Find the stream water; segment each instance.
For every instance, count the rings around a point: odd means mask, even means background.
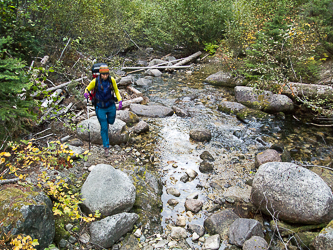
[[[234,101],[233,89],[224,88],[205,84],[204,79],[211,73],[216,73],[211,69],[201,68],[191,72],[179,72],[172,74],[165,74],[160,78],[154,78],[152,84],[146,87],[136,87],[151,99],[149,105],[162,104],[170,107],[175,106],[188,111],[189,117],[183,118],[175,115],[164,118],[151,118],[146,120],[157,133],[157,138],[155,148],[155,155],[158,161],[156,167],[162,177],[163,187],[162,201],[163,209],[161,213],[163,230],[167,230],[170,223],[174,223],[181,214],[186,217],[187,224],[191,223],[203,225],[204,220],[209,216],[209,210],[215,205],[214,201],[228,197],[239,197],[245,202],[251,189],[245,184],[254,177],[256,171],[254,166],[255,154],[276,145],[288,151],[293,162],[316,165],[327,165],[333,159],[333,132],[331,127],[316,127],[303,124],[294,119],[291,114],[283,118],[273,118],[263,122],[254,122],[246,124],[237,119],[235,115],[230,115],[220,112],[217,108],[219,103],[223,101]],[[198,214],[186,213],[184,204],[187,196],[196,192],[200,195],[198,199],[204,202],[203,208]],[[199,172],[200,154],[204,151],[208,151],[215,158],[214,165],[215,171],[211,174],[204,174]],[[200,143],[190,140],[189,131],[195,128],[205,128],[210,130],[212,134],[212,140],[208,143]],[[193,169],[199,174],[194,180],[186,182],[179,180],[185,173],[186,169]],[[166,193],[168,187],[175,187],[180,193],[179,198]],[[172,197],[180,202],[175,206],[170,206],[167,202]],[[139,75],[135,77],[143,77]]]

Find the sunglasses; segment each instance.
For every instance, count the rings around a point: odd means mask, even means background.
[[[109,73],[101,73],[101,75],[109,75]]]

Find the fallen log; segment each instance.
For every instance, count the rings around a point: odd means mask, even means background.
[[[141,92],[133,87],[129,86],[127,86],[127,90],[131,93],[136,94],[138,96],[143,96],[142,92]]]
[[[0,185],[12,183],[14,183],[20,180],[19,178],[12,178],[14,179],[10,179],[0,180]]]
[[[52,104],[54,99],[58,97],[62,92],[62,89],[57,89],[48,99],[43,102],[41,106],[46,108],[47,107],[51,104]]]
[[[177,69],[190,68],[191,66],[192,65],[180,66],[174,66],[176,65],[168,66],[160,66],[154,65],[156,66],[142,67],[125,67],[120,69],[125,70],[137,70],[154,69]]]
[[[80,81],[87,78],[87,76],[83,77],[64,83],[63,83],[54,87],[49,88],[45,90],[45,91],[49,92],[63,87],[69,85],[70,83]]]
[[[54,109],[52,106],[51,108],[47,110],[45,114],[41,117],[37,124],[41,124],[39,123],[43,122],[47,115],[51,113]],[[65,97],[66,96],[61,96],[59,100],[56,101],[55,105],[58,105]]]
[[[125,107],[129,107],[131,104],[136,103],[141,103],[139,102],[143,101],[143,97],[137,97],[139,98],[135,98],[130,100],[124,101],[123,100],[122,105],[123,109]],[[117,103],[117,107],[118,109],[118,105]]]
[[[174,67],[186,64],[187,63],[200,56],[202,53],[203,52],[199,51],[197,52],[192,55],[188,57],[187,57],[181,61],[173,65]]]

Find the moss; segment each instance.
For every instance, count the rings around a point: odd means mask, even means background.
[[[69,223],[73,223],[73,222],[68,215],[64,215],[62,216],[55,216],[55,233],[54,242],[57,244],[59,244],[60,240],[63,239],[67,239],[70,237],[70,233],[65,229],[65,225]]]
[[[31,191],[31,188],[27,187],[22,189],[11,187],[3,188],[0,192],[0,221],[3,221],[3,225],[6,227],[12,224],[16,224],[17,221],[22,220],[22,214],[20,210],[22,206],[29,205],[35,205],[38,203],[31,198],[37,196],[38,196],[38,192]]]

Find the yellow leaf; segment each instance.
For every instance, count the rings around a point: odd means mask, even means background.
[[[88,151],[90,150],[87,150],[82,154],[84,155],[90,152]]]
[[[8,152],[2,152],[1,154],[0,152],[0,156],[10,157],[12,155]]]
[[[5,158],[0,158],[0,164],[1,164],[5,162]]]
[[[31,244],[34,246],[39,245],[38,240],[39,239],[34,239]]]
[[[53,213],[54,211],[54,215],[61,215],[64,213],[62,211],[58,209],[54,209]]]

